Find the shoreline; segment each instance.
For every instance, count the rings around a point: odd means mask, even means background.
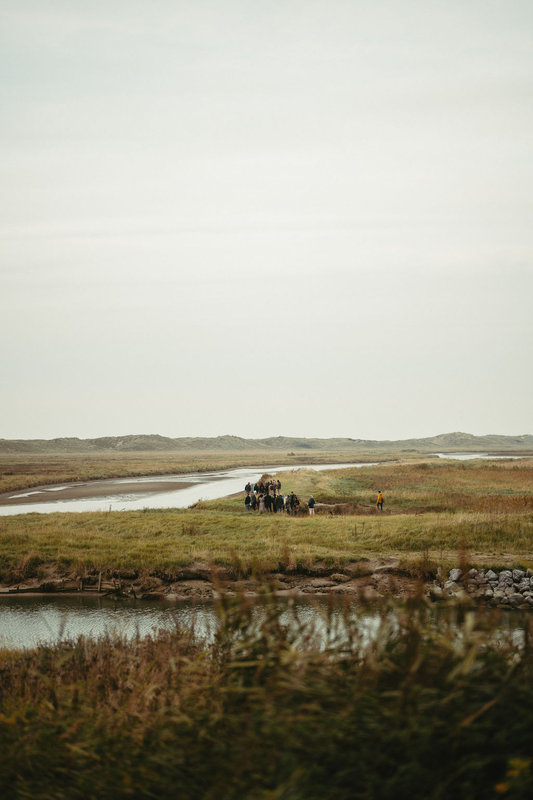
[[[116,570],[105,573],[94,573],[83,576],[72,573],[63,573],[53,564],[46,565],[46,577],[36,578],[0,586],[0,598],[41,597],[92,597],[102,599],[107,597],[140,600],[178,601],[188,599],[215,599],[221,595],[242,594],[249,596],[259,596],[267,584],[278,597],[289,596],[324,595],[361,597],[367,601],[390,597],[398,599],[407,596],[420,587],[421,582],[428,583],[400,568],[397,559],[386,560],[358,561],[332,568],[318,564],[304,571],[266,572],[258,576],[237,574],[230,568],[212,568],[205,564],[195,564],[172,575],[149,574],[141,577],[132,572]]]
[[[28,505],[45,502],[52,503],[65,500],[76,500],[109,497],[115,497],[119,494],[143,494],[154,495],[165,492],[176,491],[189,488],[195,485],[196,481],[182,482],[164,480],[156,481],[151,480],[143,483],[139,479],[121,483],[117,483],[121,478],[113,478],[109,479],[87,482],[62,488],[61,484],[46,486],[29,487],[26,493],[22,490],[20,496],[15,492],[0,493],[0,506],[21,505]]]

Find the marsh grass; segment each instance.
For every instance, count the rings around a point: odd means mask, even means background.
[[[354,517],[293,518],[282,515],[260,515],[224,513],[201,510],[30,515],[0,518],[0,580],[7,582],[36,575],[39,564],[58,564],[65,570],[97,570],[120,569],[167,573],[196,562],[232,567],[237,557],[248,573],[259,563],[263,570],[275,571],[281,567],[305,571],[310,564],[318,562],[334,567],[366,557],[384,558],[391,555],[418,559],[423,552],[430,551],[432,557],[455,560],[458,549],[465,544],[474,560],[505,562],[512,556],[526,566],[533,564],[533,517],[527,514],[451,513],[373,517],[354,524]]]
[[[117,638],[84,639],[29,651],[0,651],[0,785],[8,798],[160,798],[240,800],[346,800],[354,798],[442,800],[449,797],[473,800],[495,797],[530,798],[533,792],[531,769],[533,672],[530,623],[525,622],[519,646],[515,634],[494,631],[499,621],[459,611],[457,617],[435,616],[419,598],[375,616],[371,635],[351,607],[328,607],[318,630],[294,617],[289,624],[282,622],[279,608],[265,589],[264,612],[259,618],[247,601],[223,599],[219,607],[219,628],[213,644],[201,643],[188,632],[178,630],[128,642]]]
[[[456,559],[457,551],[466,546],[474,563],[533,565],[533,467],[526,462],[472,463],[447,463],[441,462],[326,471],[299,470],[279,474],[285,490],[295,489],[302,501],[312,492],[319,503],[327,499],[350,500],[363,510],[354,515],[332,515],[319,512],[315,518],[244,512],[243,495],[197,504],[193,509],[71,514],[30,514],[0,517],[0,580],[14,583],[36,575],[42,564],[55,564],[65,571],[125,569],[172,574],[176,569],[199,562],[232,568],[238,559],[242,572],[289,570],[305,571],[318,562],[334,567],[369,557],[384,558],[393,555],[401,558],[404,565],[428,551],[428,559],[444,566]],[[385,491],[386,513],[375,513],[373,486]],[[434,503],[445,510],[433,511]]]
[[[320,451],[306,452],[290,456],[284,451],[237,452],[233,451],[204,451],[118,453],[114,452],[91,454],[0,454],[0,494],[37,486],[80,481],[155,475],[183,474],[194,471],[205,472],[251,465],[261,466],[309,463],[339,463],[359,461],[376,461],[375,455]]]

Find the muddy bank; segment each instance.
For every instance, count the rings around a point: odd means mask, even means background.
[[[12,492],[0,494],[0,505],[12,505],[31,504],[45,500],[52,500],[52,501],[107,497],[117,494],[117,489],[124,494],[154,494],[173,491],[177,489],[185,489],[195,485],[195,482],[180,482],[178,486],[176,481],[163,480],[146,482],[133,481],[125,481],[114,479],[106,481],[91,482],[62,487],[35,487],[25,492]]]
[[[132,570],[111,570],[81,574],[61,571],[55,564],[41,565],[38,577],[0,585],[0,596],[72,594],[80,595],[124,597],[139,599],[163,599],[174,600],[199,598],[204,599],[215,598],[221,594],[243,593],[251,596],[258,595],[266,584],[280,596],[303,595],[350,595],[370,601],[384,597],[403,598],[420,587],[420,578],[400,570],[396,558],[385,561],[365,560],[331,568],[324,564],[317,564],[305,569],[285,569],[260,575],[240,574],[238,570],[197,563],[172,572],[141,574]]]

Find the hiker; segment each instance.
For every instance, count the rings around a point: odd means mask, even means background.
[[[257,497],[255,493],[252,493],[251,498],[251,510],[254,511],[257,509],[258,504]]]
[[[313,496],[311,495],[308,501],[308,505],[309,513],[310,517],[315,515],[315,500]]]
[[[259,513],[264,513],[265,511],[265,503],[263,494],[260,494],[259,497]]]
[[[278,494],[275,500],[276,510],[281,513],[284,509],[284,499],[282,495]]]
[[[247,493],[248,494],[249,494],[252,488],[250,482],[247,482],[247,483],[244,488]]]
[[[281,482],[278,478],[277,485],[277,489],[279,493],[281,490]]]
[[[381,491],[382,490],[378,490],[377,503],[376,503],[378,511],[382,512],[383,508],[384,497]]]
[[[251,503],[251,499],[250,494],[247,494],[244,501],[246,511],[250,512]]]
[[[272,499],[271,495],[267,493],[266,495],[265,493],[264,500],[265,508],[267,512],[271,512],[272,510]]]

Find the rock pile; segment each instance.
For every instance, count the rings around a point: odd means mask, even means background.
[[[525,609],[533,608],[533,570],[513,569],[503,569],[497,573],[493,570],[478,570],[473,568],[464,573],[460,568],[450,570],[448,578],[442,588],[436,585],[432,588],[431,593],[433,597],[453,597],[460,599],[471,597],[493,606],[512,607]]]

